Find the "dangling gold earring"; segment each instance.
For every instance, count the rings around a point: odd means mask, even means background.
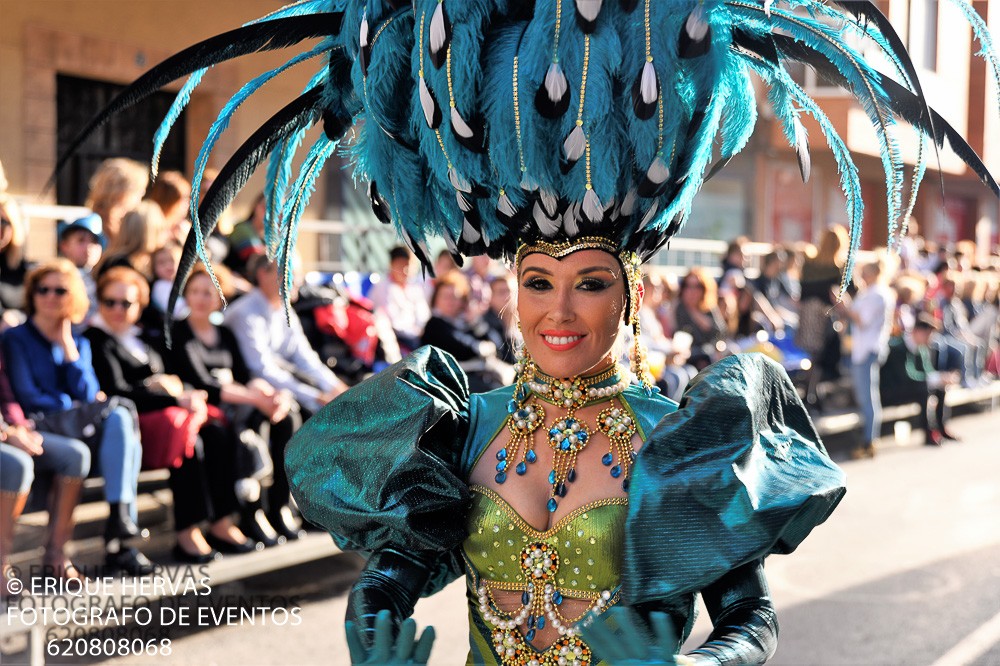
[[[633,373],[639,381],[641,387],[647,395],[651,395],[657,390],[655,386],[655,381],[649,369],[646,346],[640,341],[641,329],[637,312],[631,324],[633,335],[633,343],[631,357],[631,369]]]
[[[649,369],[647,357],[647,350],[641,340],[641,330],[639,314],[642,291],[641,274],[636,263],[630,276],[629,285],[630,297],[629,322],[633,335],[633,343],[631,353],[631,370],[638,380],[641,388],[648,395],[652,395],[656,390],[655,381]]]

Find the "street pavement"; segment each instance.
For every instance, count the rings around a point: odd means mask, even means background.
[[[844,461],[849,490],[839,509],[794,554],[769,558],[766,568],[781,627],[778,653],[770,663],[788,665],[906,664],[919,666],[1000,665],[1000,412],[957,417],[950,424],[963,441],[938,448],[921,446],[919,434],[903,446],[887,445],[874,460]],[[295,597],[302,621],[295,626],[228,626],[186,633],[171,630],[171,658],[118,658],[112,664],[166,663],[205,666],[239,664],[339,664],[348,662],[343,627],[347,589],[358,568],[357,560],[345,555],[332,562],[251,580],[228,594]],[[433,624],[438,635],[431,663],[443,666],[463,664],[467,651],[467,624],[463,583],[459,580],[441,593],[418,604],[415,616],[420,628]],[[690,649],[704,639],[711,627],[703,613],[686,648]]]

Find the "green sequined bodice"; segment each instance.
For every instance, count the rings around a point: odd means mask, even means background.
[[[627,498],[608,498],[587,504],[564,516],[548,530],[538,531],[517,514],[509,504],[492,489],[482,486],[472,486],[472,503],[468,519],[469,535],[463,545],[467,560],[483,580],[488,581],[496,588],[522,592],[526,587],[526,579],[520,563],[522,550],[532,543],[544,543],[558,553],[559,565],[553,581],[566,597],[593,599],[603,590],[614,589],[619,581],[625,518],[627,511]]]

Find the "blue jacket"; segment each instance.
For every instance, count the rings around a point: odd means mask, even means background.
[[[27,414],[54,412],[70,408],[74,402],[93,402],[100,388],[92,364],[91,348],[89,340],[75,333],[73,337],[79,351],[79,358],[72,362],[66,362],[62,349],[45,338],[30,320],[25,323],[8,331],[2,338],[2,344],[6,370],[17,400]]]

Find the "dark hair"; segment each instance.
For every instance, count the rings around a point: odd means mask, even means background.
[[[787,258],[787,254],[782,249],[777,249],[765,255],[762,260],[762,265],[766,266],[775,263],[784,263]]]
[[[397,260],[402,259],[409,261],[411,256],[410,250],[403,246],[394,246],[389,252],[390,263]]]
[[[270,268],[273,263],[264,253],[258,253],[253,255],[248,259],[246,269],[248,277],[257,285],[257,273],[264,268]]]

